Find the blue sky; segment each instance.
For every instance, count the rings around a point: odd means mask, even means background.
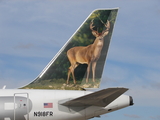
[[[115,112],[104,115],[100,118],[94,118],[93,120],[137,120],[160,120],[160,54],[160,32],[160,1],[158,0],[83,0],[79,1],[69,0],[45,0],[47,1],[39,0],[1,0],[0,3],[0,76],[0,88],[7,84],[7,88],[15,88],[28,83],[34,79],[41,71],[58,51],[93,10],[99,8],[112,8],[119,7],[119,11],[109,51],[102,81],[101,89],[111,87],[126,87],[131,89],[126,94],[133,96],[135,105]]]

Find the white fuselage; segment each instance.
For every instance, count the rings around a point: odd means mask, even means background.
[[[126,95],[122,95],[115,100],[107,106],[105,107],[89,106],[74,107],[68,106],[64,106],[60,104],[60,101],[65,100],[70,100],[93,92],[88,91],[84,91],[56,90],[42,90],[12,89],[4,89],[0,90],[0,112],[1,110],[0,116],[0,120],[86,120],[90,118],[97,117],[103,114],[117,110],[126,107],[130,105],[130,97]],[[49,104],[46,107],[45,104]]]

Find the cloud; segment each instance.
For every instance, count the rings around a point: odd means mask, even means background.
[[[142,118],[140,116],[132,114],[124,114],[124,116],[131,118]]]
[[[152,82],[151,86],[154,88],[156,88],[160,90],[160,82]]]
[[[160,120],[160,116],[151,116],[149,117],[153,120]]]
[[[103,76],[102,84],[100,87],[104,89],[104,88],[111,87],[125,87],[130,89],[125,94],[132,96],[135,104],[137,106],[160,106],[160,103],[157,101],[160,101],[160,96],[158,96],[160,88],[159,79],[160,78],[159,69],[146,69],[146,67],[139,66],[126,64],[127,63],[116,62],[109,60],[108,59],[106,66],[105,65],[105,70]]]
[[[160,107],[160,103],[157,101],[160,101],[159,90],[155,89],[153,89],[146,87],[136,87],[134,84],[132,88],[131,86],[129,92],[128,90],[126,94],[131,95],[133,98],[133,100],[136,106],[141,106],[156,107]]]
[[[14,47],[16,49],[29,49],[33,47],[34,47],[34,45],[30,43],[26,44],[20,44]]]
[[[125,41],[116,41],[114,45],[111,48],[109,52],[110,52],[108,57],[110,60],[117,61],[123,63],[131,64],[140,66],[144,67],[155,68],[160,68],[160,63],[159,48],[157,48],[157,46],[158,45],[153,45],[148,48],[144,48],[148,46],[146,45],[138,45],[138,41],[137,40],[137,44],[131,42],[131,40],[129,44],[128,43],[124,43]],[[155,42],[155,44],[160,44],[159,42]],[[133,44],[131,45],[130,45],[131,43]],[[123,42],[121,43],[119,42]],[[154,48],[152,47],[154,46]],[[158,50],[155,50],[156,49]]]

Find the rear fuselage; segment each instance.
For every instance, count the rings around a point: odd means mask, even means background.
[[[124,95],[122,95],[115,100],[107,106],[106,107],[88,106],[75,107],[67,106],[60,105],[60,101],[65,100],[70,100],[93,92],[88,91],[84,91],[56,90],[37,90],[17,89],[6,89],[4,90],[0,90],[0,111],[1,109],[0,116],[0,120],[6,120],[4,119],[11,120],[62,120],[85,120],[90,118],[99,116],[99,115],[114,111],[130,105],[131,99],[130,101],[130,96]]]

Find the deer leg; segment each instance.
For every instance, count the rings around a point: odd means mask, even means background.
[[[73,80],[74,84],[76,84],[76,82],[74,74],[74,69],[72,72]]]
[[[76,84],[76,80],[74,75],[74,71],[75,69],[79,64],[80,63],[76,63],[74,66],[72,73],[73,78],[74,82],[74,84]]]
[[[69,81],[71,70],[71,65],[68,70],[68,75],[67,79],[67,83],[68,85]]]
[[[78,65],[76,62],[74,65],[70,66],[70,71],[68,73],[68,81],[69,79],[70,73],[72,73],[73,80],[74,84],[76,84],[76,80],[74,75],[74,71],[75,69]]]
[[[75,84],[74,69],[74,65],[71,65],[68,70],[68,71],[67,84],[69,83],[70,76],[71,72],[73,77],[74,83]]]
[[[88,83],[88,81],[90,70],[90,63],[89,63],[87,68],[87,72],[86,83]]]
[[[94,61],[92,64],[92,72],[93,78],[93,82],[95,82],[95,73],[96,65],[97,61]]]

